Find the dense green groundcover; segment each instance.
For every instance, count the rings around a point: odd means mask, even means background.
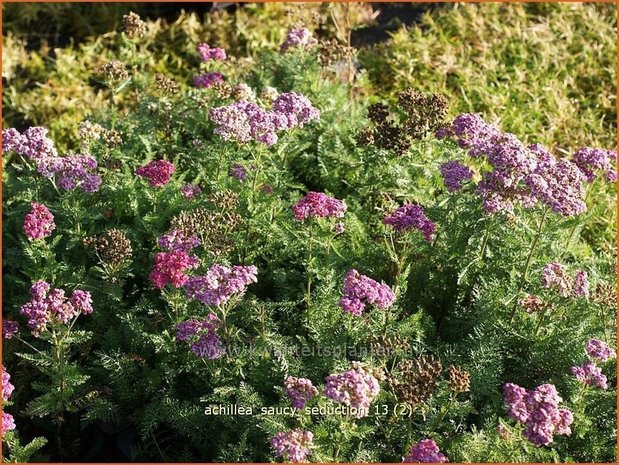
[[[216,42],[216,31],[230,31],[238,22],[283,16],[283,7],[256,7],[233,17],[225,13],[206,27],[186,16],[173,26],[133,21],[129,28],[52,54],[21,49],[12,35],[4,64],[4,112],[19,131],[3,131],[3,319],[19,321],[20,331],[4,341],[4,364],[15,391],[3,388],[4,407],[17,426],[4,437],[3,456],[8,461],[149,461],[264,462],[305,458],[313,462],[396,462],[421,458],[410,446],[432,439],[450,462],[614,462],[616,458],[616,358],[598,360],[584,349],[593,338],[616,348],[615,237],[616,190],[610,167],[614,151],[576,152],[586,145],[614,146],[614,56],[612,8],[605,6],[458,5],[428,13],[419,29],[398,32],[392,42],[359,52],[350,48],[342,24],[363,24],[364,8],[319,10],[317,34],[342,40],[299,46],[280,52],[289,23],[276,30],[242,30]],[[215,273],[217,266],[245,266],[232,286],[196,296],[184,281]],[[317,389],[304,410],[285,415],[275,410],[293,405],[284,385],[289,376],[308,379]],[[542,52],[527,34],[490,34],[502,13],[516,16],[549,47]],[[60,156],[90,155],[98,166],[75,167],[91,158],[56,159],[50,145],[28,145],[28,126],[46,126]],[[334,386],[353,392],[352,406],[370,406],[366,415],[327,413],[341,403]],[[478,31],[475,54],[454,51],[448,38],[462,31]],[[195,46],[208,38],[211,46],[227,46],[228,60],[201,61]],[[605,390],[598,373],[587,386],[571,372],[590,358],[607,378]],[[32,285],[41,279],[67,295],[53,294],[38,314]],[[531,392],[527,405],[508,399],[502,397],[505,383],[513,383]],[[29,216],[33,202],[45,205],[54,217],[55,229],[36,229],[46,218]],[[220,72],[225,81],[207,88],[190,86],[192,76]],[[190,319],[205,320],[202,340],[184,341]],[[300,429],[287,453],[278,455],[278,438]],[[344,283],[352,268],[370,278],[354,289]],[[550,441],[530,440],[535,422],[550,429]],[[360,316],[350,311],[363,290],[370,302]],[[541,414],[569,409],[572,423]],[[447,79],[440,57],[458,56]],[[474,77],[492,68],[497,81],[481,83]],[[38,315],[45,323],[33,334],[26,321]],[[49,105],[74,86],[60,110]],[[403,206],[409,215],[394,225],[392,214]],[[93,311],[79,297],[90,292]],[[183,247],[193,234],[201,245]],[[176,252],[166,251],[174,231]],[[593,159],[600,165],[584,180]],[[551,152],[524,144],[545,143]],[[482,116],[456,116],[466,110]],[[356,382],[344,388],[342,378]]]

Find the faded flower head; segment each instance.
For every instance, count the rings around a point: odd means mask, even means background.
[[[330,375],[326,379],[325,396],[338,403],[341,403],[356,410],[350,413],[356,418],[362,418],[368,415],[371,402],[377,397],[380,391],[379,383],[376,377],[372,373],[357,362],[352,362],[352,369],[342,373]]]
[[[89,237],[84,240],[84,244],[93,249],[102,262],[112,267],[118,267],[128,262],[132,256],[132,248],[131,243],[124,232],[115,228],[113,228],[98,237]]]
[[[305,407],[306,403],[316,396],[319,391],[315,388],[310,380],[305,378],[300,378],[289,376],[284,382],[285,391],[286,395],[291,402],[293,407],[301,409]]]
[[[274,451],[276,457],[281,458],[287,462],[298,463],[307,461],[307,457],[311,452],[311,447],[313,443],[313,434],[309,431],[305,431],[298,428],[294,430],[286,432],[279,432],[271,439],[271,445]]]
[[[109,84],[107,85],[115,86],[129,78],[129,74],[124,63],[118,60],[112,60],[105,64],[100,67],[96,72]]]
[[[133,12],[131,12],[123,16],[121,30],[129,37],[142,37],[146,31],[146,27],[145,23],[141,19],[139,15]]]
[[[535,313],[544,309],[548,307],[548,303],[543,301],[540,297],[530,294],[526,294],[521,300],[520,298],[519,305],[524,308],[526,312],[530,314]]]
[[[470,374],[466,371],[459,367],[451,364],[448,368],[448,375],[449,377],[448,382],[449,388],[453,391],[457,393],[469,391],[470,385]]]
[[[163,73],[156,73],[155,76],[157,87],[166,93],[171,94],[175,94],[180,91],[180,87],[179,83],[178,83],[162,74]]]
[[[405,403],[413,407],[428,400],[437,388],[442,368],[440,360],[436,357],[429,355],[422,355],[413,360],[403,360],[397,364],[397,374],[390,377],[389,382],[394,391],[399,402]]]
[[[569,296],[572,289],[572,280],[567,271],[567,267],[565,265],[555,262],[551,262],[545,266],[542,272],[541,285],[545,288],[549,288],[553,289],[563,297]]]

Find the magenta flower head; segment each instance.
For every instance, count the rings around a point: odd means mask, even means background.
[[[29,240],[41,239],[50,236],[55,227],[54,216],[45,205],[33,202],[31,204],[31,211],[25,215],[23,226],[24,233],[25,233]]]
[[[598,339],[590,339],[586,344],[585,349],[589,357],[593,359],[601,362],[605,362],[611,358],[615,356],[615,351],[605,343]]]
[[[598,148],[583,147],[573,154],[572,160],[582,172],[589,183],[593,182],[598,174],[602,175],[608,182],[615,182],[617,179],[616,165],[617,157],[617,152]]]
[[[19,323],[16,321],[8,319],[2,319],[2,330],[3,338],[9,340],[7,339],[12,339],[13,335],[17,334],[19,331]]]
[[[351,269],[347,274],[344,281],[344,296],[340,299],[339,304],[345,311],[360,317],[368,304],[373,305],[380,309],[385,309],[391,306],[395,299],[395,295],[387,285],[381,284],[374,280],[366,276],[362,275],[356,269]]]
[[[4,412],[2,414],[2,435],[3,435],[7,432],[15,429],[16,427],[14,420],[14,418],[11,414]]]
[[[296,220],[302,221],[308,218],[333,217],[341,218],[345,214],[347,207],[345,202],[331,197],[323,193],[317,192],[309,192],[306,196],[301,199],[297,204],[292,207],[293,212]]]
[[[362,418],[368,415],[371,402],[377,397],[380,391],[379,381],[368,371],[356,362],[352,362],[353,368],[345,372],[331,375],[326,378],[325,396],[336,402],[351,408],[350,414],[356,418]]]
[[[587,385],[595,385],[603,389],[608,389],[607,378],[602,372],[601,369],[593,361],[586,361],[581,365],[572,367],[571,370],[572,374],[580,381]]]
[[[200,301],[205,305],[211,305],[218,306],[226,302],[234,295],[238,294],[242,295],[250,284],[257,282],[257,269],[254,265],[246,266],[239,266],[228,267],[217,264],[213,264],[207,272],[205,276],[194,276],[188,279],[185,285],[187,298]]]
[[[449,192],[454,192],[462,188],[462,184],[472,178],[473,174],[471,170],[456,160],[454,160],[444,163],[440,167],[440,172],[443,178],[445,184]]]
[[[194,76],[193,79],[193,83],[195,87],[209,88],[217,84],[222,84],[224,81],[224,77],[222,73],[216,72],[208,72],[203,74]]]
[[[289,30],[286,36],[284,42],[280,46],[280,52],[284,53],[291,48],[297,48],[308,49],[314,46],[318,43],[316,39],[312,36],[311,30],[304,28],[294,28]]]
[[[196,48],[199,54],[202,61],[209,61],[213,60],[220,61],[226,60],[227,57],[224,49],[217,47],[211,47],[206,43],[199,43]]]
[[[148,277],[157,289],[161,289],[169,284],[176,288],[183,286],[187,282],[189,278],[186,273],[189,269],[197,268],[199,260],[196,256],[190,255],[185,250],[174,250],[176,251],[162,252],[155,254],[155,263],[153,269]]]
[[[198,186],[194,184],[189,183],[185,185],[180,189],[180,190],[182,194],[185,198],[191,199],[197,197],[202,191],[202,189]]]
[[[440,453],[438,445],[431,439],[423,439],[412,446],[408,455],[402,459],[404,463],[444,463],[448,461],[444,454]]]
[[[301,409],[305,407],[306,403],[316,396],[319,391],[315,388],[310,380],[305,378],[300,378],[289,376],[284,382],[285,391],[286,395],[291,402],[293,407]]]
[[[149,184],[153,187],[161,187],[168,183],[172,175],[175,171],[175,168],[173,164],[165,160],[156,160],[158,161],[153,161],[137,169],[135,172],[138,176],[144,177],[149,180]]]
[[[303,462],[307,462],[307,457],[311,452],[311,447],[313,443],[313,434],[309,431],[305,431],[298,428],[294,430],[286,432],[279,432],[272,438],[271,443],[275,456],[282,459],[287,462],[298,463]]]
[[[426,241],[430,242],[436,230],[436,226],[426,215],[422,207],[416,204],[411,204],[409,203],[399,208],[393,213],[385,217],[383,222],[393,227],[399,232],[404,232],[415,229],[421,232]]]
[[[10,382],[10,374],[6,370],[2,364],[2,397],[3,401],[8,401],[12,394],[14,390],[14,386]]]

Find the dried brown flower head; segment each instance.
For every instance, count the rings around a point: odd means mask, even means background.
[[[123,265],[131,259],[132,253],[131,243],[123,231],[116,229],[110,229],[102,235],[98,237],[88,237],[84,239],[84,244],[94,250],[101,262],[113,268],[118,268]]]
[[[442,368],[439,358],[428,355],[423,355],[413,360],[404,360],[398,363],[396,373],[389,378],[389,382],[399,402],[415,407],[429,399],[437,387]]]
[[[180,88],[179,84],[173,80],[168,78],[161,73],[156,73],[155,77],[157,86],[160,89],[165,93],[171,94],[175,94],[179,92]]]
[[[548,307],[548,303],[544,301],[538,296],[527,294],[519,301],[519,305],[524,308],[527,313],[531,314],[543,310]]]
[[[450,365],[448,368],[448,372],[449,378],[448,382],[449,388],[453,391],[457,393],[464,392],[468,391],[470,387],[470,374],[466,371],[455,365]]]
[[[125,33],[129,37],[141,37],[145,34],[146,30],[146,26],[138,14],[131,12],[123,16],[121,31]]]
[[[435,130],[442,125],[447,114],[448,102],[446,98],[441,94],[434,94],[427,96],[410,88],[398,94],[398,106],[406,113],[407,117],[404,127],[409,136],[415,139],[420,139],[430,132]]]
[[[129,74],[124,63],[118,60],[113,60],[105,64],[100,67],[97,72],[109,85],[114,86],[128,79]]]
[[[410,348],[409,342],[402,336],[396,333],[387,334],[373,335],[369,341],[371,353],[377,357],[389,357],[405,351]]]
[[[355,54],[355,48],[347,46],[336,40],[324,40],[319,43],[319,52],[318,57],[319,63],[323,66],[331,66],[341,61],[346,61],[352,58]]]
[[[617,290],[615,286],[610,284],[605,283],[601,283],[596,286],[592,296],[592,300],[599,305],[605,307],[612,308],[612,309],[616,308],[618,302],[617,299]]]

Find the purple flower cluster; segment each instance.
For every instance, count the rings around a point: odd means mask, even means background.
[[[307,461],[307,457],[311,452],[310,448],[313,441],[313,434],[309,431],[298,429],[286,432],[279,432],[271,439],[271,445],[274,451],[276,457],[281,458],[287,462],[298,463]]]
[[[31,298],[29,302],[23,305],[20,310],[20,313],[27,318],[29,327],[35,336],[39,334],[45,329],[47,324],[51,322],[60,322],[66,324],[81,313],[85,315],[89,315],[93,312],[92,299],[89,292],[81,290],[74,290],[70,298],[66,298],[64,290],[60,289],[52,289],[49,283],[42,281],[38,281],[31,286],[30,293]]]
[[[226,140],[234,140],[243,143],[253,140],[263,143],[268,146],[275,144],[278,139],[277,132],[295,127],[301,127],[306,123],[318,118],[320,114],[319,110],[313,107],[310,101],[302,95],[294,92],[280,94],[273,103],[271,110],[266,110],[255,103],[242,99],[226,106],[212,108],[209,113],[211,119],[216,126],[215,133]]]
[[[344,216],[347,208],[345,202],[331,197],[323,193],[311,191],[292,207],[293,212],[296,220],[302,221],[308,218],[333,217],[339,218]]]
[[[14,430],[16,427],[14,420],[14,418],[11,414],[4,412],[2,412],[2,435],[3,435],[8,431]]]
[[[215,314],[209,313],[203,320],[191,319],[177,324],[175,328],[177,340],[187,342],[190,346],[190,350],[199,357],[203,358],[214,359],[221,357],[226,353],[221,340],[217,334],[217,330],[221,327],[221,322]]]
[[[202,189],[197,185],[190,183],[187,184],[180,188],[182,195],[186,198],[190,199],[194,198],[199,195],[202,191]]]
[[[594,362],[589,360],[585,362],[581,365],[572,367],[571,370],[572,374],[580,381],[587,385],[596,385],[602,389],[608,389],[607,378],[602,372],[600,368]]]
[[[206,43],[199,43],[196,48],[199,54],[202,61],[209,61],[213,60],[220,61],[226,60],[227,57],[224,49],[217,47],[211,47]]]
[[[192,249],[198,247],[201,243],[200,239],[196,236],[188,236],[181,230],[173,230],[158,238],[158,246],[168,251],[181,251],[188,252]]]
[[[506,383],[503,388],[504,400],[508,410],[508,415],[512,418],[526,426],[524,436],[533,444],[538,447],[553,443],[553,434],[570,435],[572,431],[570,427],[573,422],[573,416],[570,410],[557,407],[562,400],[553,384],[542,384],[530,392],[514,383]]]
[[[312,384],[311,380],[304,378],[300,378],[289,376],[284,382],[285,391],[286,395],[291,402],[293,407],[301,409],[305,407],[306,403],[316,396],[318,394],[318,390]]]
[[[55,227],[54,216],[45,205],[33,202],[31,204],[31,211],[24,216],[23,230],[29,240],[41,239],[50,236]]]
[[[473,173],[470,169],[459,162],[454,160],[444,163],[440,167],[440,172],[443,178],[445,184],[449,192],[453,192],[462,188],[462,184],[468,180],[472,179]]]
[[[381,284],[374,280],[366,276],[361,274],[355,269],[351,269],[347,274],[344,281],[344,296],[340,299],[339,304],[345,311],[357,316],[361,316],[366,308],[367,304],[374,305],[380,309],[385,309],[391,306],[395,299],[395,295],[387,285]]]
[[[431,439],[423,439],[412,446],[408,455],[402,459],[404,463],[444,463],[448,461],[444,454],[440,453],[439,448],[435,441]]]
[[[183,250],[174,250],[176,251],[160,252],[155,255],[155,261],[153,269],[149,275],[149,279],[157,289],[161,289],[170,283],[173,287],[178,288],[182,286],[187,282],[189,278],[186,273],[187,270],[195,268],[199,265],[199,261],[198,257],[189,254]]]
[[[57,152],[52,141],[47,137],[48,129],[41,127],[30,127],[22,133],[13,128],[2,130],[2,143],[3,155],[11,151],[33,160],[41,160],[50,157],[57,157]]]
[[[584,175],[588,182],[593,182],[596,178],[597,173],[603,175],[606,180],[610,182],[615,182],[617,178],[616,164],[617,160],[617,152],[598,148],[583,147],[575,152],[572,158],[573,163],[577,165]]]
[[[230,167],[229,171],[229,175],[242,182],[246,180],[248,176],[246,169],[241,165],[237,163],[235,163]]]
[[[392,226],[399,232],[404,232],[413,229],[420,230],[426,241],[430,242],[436,230],[436,226],[426,215],[423,209],[420,205],[408,203],[404,205],[391,214],[386,216],[383,221],[384,223]]]
[[[452,137],[456,139],[461,147],[467,149],[470,157],[485,157],[493,169],[484,173],[476,191],[481,197],[485,210],[490,213],[513,210],[513,206],[517,203],[526,208],[532,207],[538,201],[550,207],[554,212],[567,216],[577,215],[585,210],[583,182],[585,178],[576,163],[563,159],[556,159],[542,145],[534,144],[527,147],[513,134],[503,133],[476,114],[460,114],[453,122],[451,126],[437,131],[437,138]]]
[[[603,341],[596,339],[591,339],[586,343],[585,349],[589,357],[590,357],[601,362],[605,362],[611,358],[615,356],[615,351],[605,343]]]
[[[288,31],[283,43],[280,46],[280,52],[285,52],[292,48],[299,48],[308,49],[314,46],[318,43],[316,39],[312,36],[312,32],[306,28],[293,28]]]
[[[210,267],[205,276],[196,276],[189,278],[185,285],[186,293],[188,298],[200,301],[205,305],[211,305],[218,306],[226,302],[235,294],[243,294],[249,284],[257,282],[257,269],[254,265],[246,266],[237,265],[230,267],[215,264]]]
[[[70,155],[63,157],[50,157],[39,160],[37,164],[37,171],[43,176],[47,178],[56,177],[58,186],[62,189],[68,191],[79,187],[81,191],[86,193],[95,192],[101,187],[102,179],[95,171],[98,165],[94,157],[90,155]]]
[[[2,332],[3,338],[8,340],[12,339],[13,335],[17,334],[19,331],[19,323],[16,321],[8,319],[2,319]]]
[[[380,388],[378,380],[358,363],[353,362],[353,368],[345,372],[331,375],[326,378],[325,396],[336,402],[341,403],[356,410],[351,412],[355,418],[359,418],[366,417],[369,413],[369,409],[371,402],[379,395]]]
[[[174,165],[166,160],[155,160],[157,161],[152,161],[136,170],[135,173],[139,176],[147,178],[151,187],[161,187],[168,183],[172,175],[175,171]]]
[[[3,401],[8,401],[12,394],[14,390],[14,386],[10,382],[10,375],[5,369],[2,364],[2,397]]]
[[[217,84],[222,84],[224,81],[224,77],[222,73],[216,72],[208,72],[203,74],[194,76],[193,79],[193,83],[195,87],[209,88]]]
[[[567,297],[571,295],[577,297],[589,297],[589,285],[588,276],[586,272],[582,270],[576,272],[573,278],[569,274],[566,266],[556,262],[551,262],[544,266],[542,271],[541,284],[543,288],[549,288],[554,290],[563,297]]]

